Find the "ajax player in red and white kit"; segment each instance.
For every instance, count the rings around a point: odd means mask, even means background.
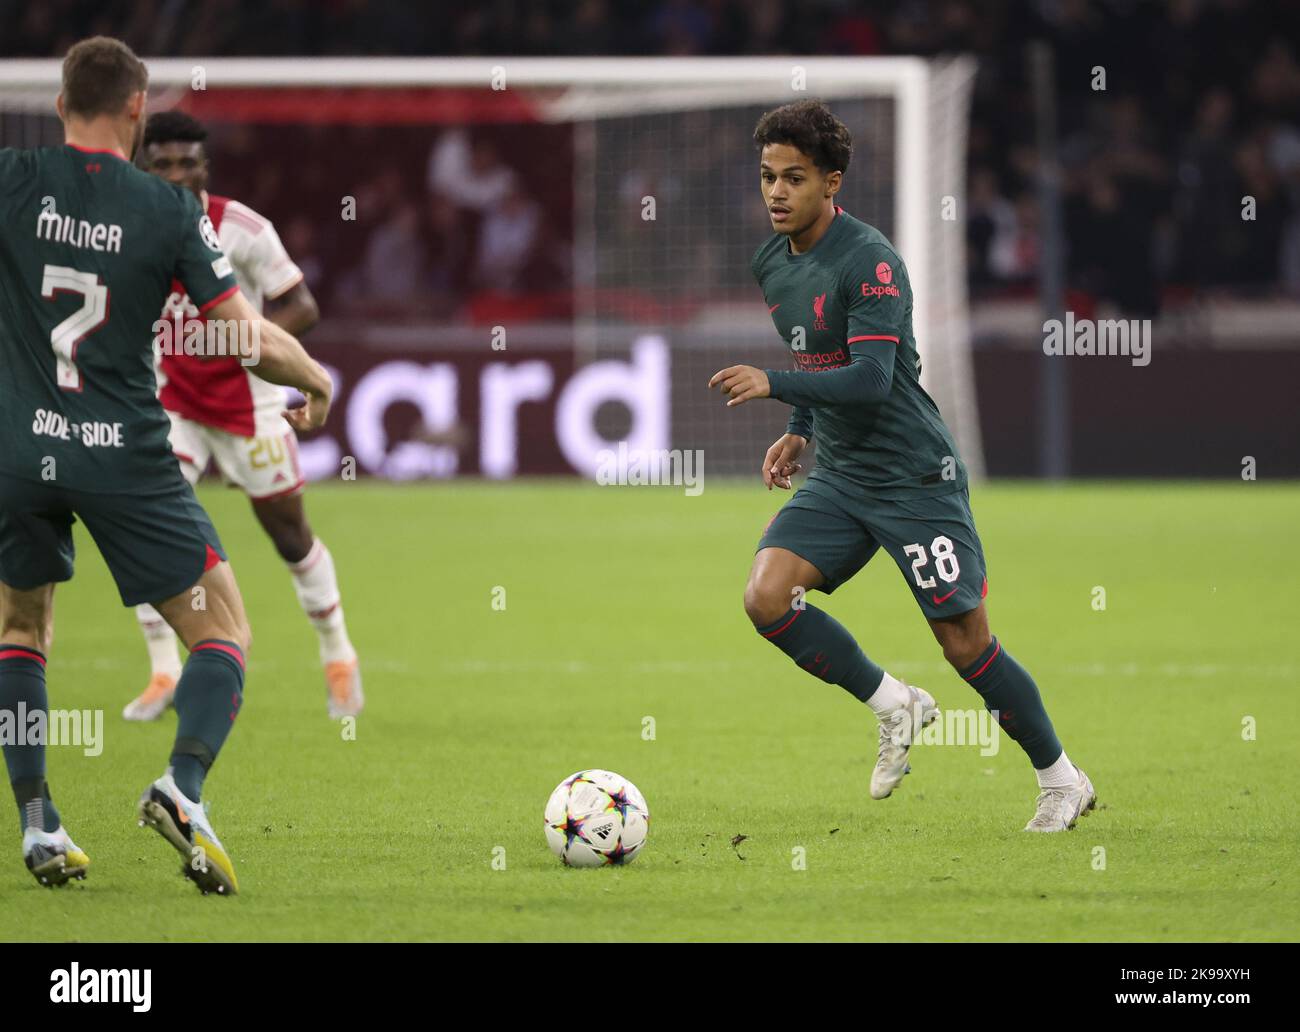
[[[159,397],[171,420],[170,442],[186,478],[194,484],[212,461],[225,479],[246,492],[257,517],[288,567],[300,604],[317,633],[327,686],[329,715],[336,719],[357,714],[364,703],[357,656],[347,633],[332,556],[307,522],[302,499],[304,481],[299,467],[296,435],[284,417],[285,390],[256,376],[235,356],[213,358],[165,352],[158,360]],[[298,336],[318,322],[317,305],[270,222],[239,202],[207,193],[206,130],[192,117],[177,110],[154,114],[146,125],[141,163],[146,170],[194,192],[206,210],[244,295],[259,313],[266,301],[275,304],[268,318]],[[151,678],[144,692],[124,708],[127,720],[154,720],[171,704],[181,667],[175,634],[156,610],[148,604],[136,608],[151,659]],[[183,341],[184,326],[201,317],[181,285],[175,282],[162,318],[176,321],[175,341]]]

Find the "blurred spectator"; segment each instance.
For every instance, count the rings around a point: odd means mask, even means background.
[[[488,210],[481,224],[475,266],[475,284],[481,288],[502,291],[516,290],[524,286],[519,279],[537,245],[541,220],[540,207],[516,188],[512,188],[500,202]]]
[[[649,18],[649,29],[659,52],[671,56],[681,56],[707,53],[713,32],[713,20],[709,12],[693,0],[662,0]]]
[[[1255,99],[1264,111],[1273,114],[1294,113],[1300,100],[1300,67],[1297,63],[1291,49],[1295,41],[1294,36],[1290,41],[1280,38],[1271,41],[1262,57],[1254,68],[1251,80],[1251,90]]]
[[[1070,281],[1071,285],[1117,305],[1129,317],[1154,317],[1158,310],[1150,213],[1142,208],[1142,199],[1136,194],[1123,192],[1118,180],[1098,165],[1088,175],[1085,189],[1068,203],[1066,215]]]
[[[449,129],[441,135],[431,151],[428,164],[427,185],[430,191],[438,193],[457,207],[482,212],[499,203],[514,189],[515,175],[513,170],[501,160],[494,146],[487,140],[479,139],[471,143],[468,132],[461,129]]]
[[[1176,194],[1174,207],[1179,245],[1172,274],[1184,281],[1198,285],[1215,279],[1220,273],[1216,263],[1206,263],[1198,257],[1204,253],[1222,253],[1226,245],[1225,235],[1241,217],[1241,195],[1233,164],[1233,127],[1234,105],[1230,92],[1221,87],[1212,89],[1203,96],[1192,131],[1183,145],[1177,168]]]
[[[605,0],[578,0],[570,23],[564,34],[574,55],[600,55],[617,51],[612,18]]]
[[[1239,285],[1267,283],[1277,281],[1288,212],[1279,176],[1270,161],[1262,139],[1254,137],[1237,147],[1233,163],[1240,182],[1240,196],[1254,198],[1254,219],[1243,219],[1240,202],[1236,208],[1236,217],[1228,222],[1224,240],[1222,279],[1228,284]]]
[[[1267,127],[1264,144],[1270,164],[1282,183],[1286,204],[1279,262],[1279,274],[1284,291],[1300,298],[1300,128],[1279,122]]]
[[[465,269],[469,243],[465,225],[456,208],[445,196],[432,192],[428,198],[426,226],[429,240],[429,251],[435,258],[431,274],[430,288],[444,294],[463,289],[466,285]]]
[[[425,288],[425,274],[428,258],[421,232],[420,209],[414,202],[402,200],[397,203],[389,217],[372,232],[367,242],[364,256],[355,284],[354,293],[371,301],[401,303],[417,301]]]
[[[999,192],[996,174],[989,168],[980,168],[972,175],[968,190],[968,209],[967,238],[969,246],[969,272],[972,283],[982,285],[1019,279],[1031,271],[1024,269],[1018,249],[1018,223],[1015,206]]]

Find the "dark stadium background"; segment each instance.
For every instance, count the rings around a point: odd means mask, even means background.
[[[1167,2],[794,2],[790,0],[443,4],[226,0],[212,3],[0,0],[0,57],[59,57],[76,38],[95,31],[120,36],[144,55],[809,55],[973,54],[979,62],[970,138],[965,216],[978,395],[988,471],[993,475],[1236,477],[1245,455],[1257,458],[1260,477],[1300,476],[1300,5],[1242,0],[1171,0]],[[432,321],[470,334],[504,321],[562,324],[571,315],[572,154],[567,127],[471,124],[468,140],[483,168],[509,167],[538,220],[505,272],[478,265],[483,216],[432,190],[426,168],[444,127],[417,115],[370,119],[321,107],[314,122],[270,125],[254,110],[223,110],[216,96],[193,109],[213,124],[214,190],[239,197],[274,220],[321,302],[325,320],[308,342],[349,381],[371,362],[410,354],[412,347],[356,346],[359,329],[381,319],[388,337]],[[1045,39],[1053,56],[1067,307],[1082,317],[1100,310],[1157,321],[1152,365],[1135,370],[1124,359],[1074,360],[1050,394],[1041,347],[1040,260],[1045,246],[1029,47]],[[569,468],[555,452],[551,413],[533,405],[521,410],[520,470],[559,473]],[[313,217],[337,205],[339,181],[351,182],[382,214],[344,236],[336,219]],[[1068,410],[1064,466],[1046,463],[1041,443],[1055,403]],[[389,439],[419,434],[419,415],[399,404],[385,416]],[[458,469],[479,471],[472,440]],[[1107,90],[1090,88],[1095,66],[1106,68]],[[1245,195],[1256,199],[1255,221],[1240,218]],[[472,383],[474,362],[461,353],[453,359]],[[513,344],[511,358],[530,355],[528,338]],[[471,390],[460,415],[473,426]],[[570,362],[547,345],[547,361]]]

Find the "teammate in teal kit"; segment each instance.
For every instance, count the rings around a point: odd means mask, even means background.
[[[124,43],[99,36],[74,45],[66,56],[57,108],[66,130],[64,147],[0,152],[0,451],[0,721],[49,717],[44,664],[51,634],[54,585],[73,576],[72,524],[79,517],[101,551],[125,605],[153,603],[191,650],[174,697],[179,723],[166,772],[143,792],[138,816],[183,855],[183,872],[205,892],[235,893],[235,872],[199,801],[204,778],[228,734],[240,706],[249,633],[240,593],[215,531],[182,473],[168,442],[169,420],[155,396],[154,327],[175,278],[207,318],[245,326],[259,347],[246,359],[262,378],[301,389],[307,403],[288,417],[298,429],[322,425],[329,407],[332,381],[291,335],[257,315],[240,292],[211,223],[193,194],[131,165],[145,125],[146,68]],[[43,885],[84,877],[90,861],[65,830],[46,781],[43,735],[5,738],[3,755],[21,816],[25,864]]]
[[[1026,831],[1065,831],[1096,804],[1093,785],[1065,754],[1032,678],[990,633],[983,599],[988,590],[985,562],[969,504],[967,476],[941,414],[919,382],[920,363],[912,330],[912,296],[906,267],[886,237],[834,204],[853,150],[848,130],[822,102],[809,99],[778,108],[761,117],[753,137],[761,152],[761,187],[774,233],[755,253],[752,268],[778,330],[791,348],[796,370],[775,371],[740,365],[719,370],[709,381],[729,397],[728,407],[768,397],[794,406],[786,432],[763,458],[763,482],[787,490],[809,440],[818,439],[817,464],[802,487],[774,517],[759,542],[745,594],[745,610],[758,631],[810,674],[843,687],[870,707],[880,721],[878,758],[870,783],[873,798],[885,799],[909,771],[908,756],[914,737],[940,712],[930,694],[891,676],[867,657],[846,628],[802,598],[805,590],[833,591],[859,571],[882,546],[904,574],[947,660],[979,694],[1004,731],[1024,749],[1036,771],[1041,793]]]

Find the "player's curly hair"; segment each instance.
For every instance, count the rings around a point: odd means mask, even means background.
[[[852,140],[848,128],[831,111],[822,100],[809,99],[790,103],[767,112],[760,117],[754,132],[754,141],[760,150],[768,144],[786,144],[794,147],[811,158],[818,169],[824,173],[847,170],[852,156]]]
[[[155,113],[148,118],[145,129],[143,144],[147,146],[172,142],[204,142],[208,135],[207,131],[199,121],[187,113],[177,110],[169,110]]]

